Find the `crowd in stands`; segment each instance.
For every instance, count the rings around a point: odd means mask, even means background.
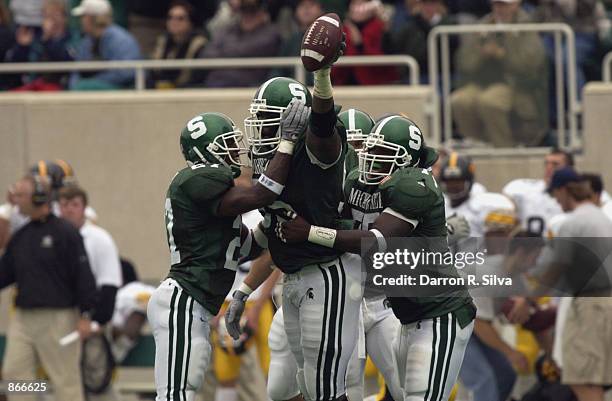
[[[427,36],[434,26],[475,23],[566,22],[573,28],[576,35],[577,77],[579,88],[587,81],[598,77],[601,58],[612,42],[610,12],[612,1],[606,0],[384,0],[248,0],[174,1],[76,0],[0,0],[0,57],[6,62],[90,60],[211,58],[228,57],[297,56],[303,32],[317,17],[327,12],[336,12],[341,16],[347,40],[346,55],[408,54],[416,58],[421,68],[423,82],[427,82]],[[511,47],[507,53],[514,54],[513,43],[503,43],[503,35],[476,40],[451,38],[453,70],[465,83],[480,65],[479,60],[506,65],[513,62],[499,48]],[[151,74],[151,86],[163,88],[171,86],[256,86],[277,69],[259,69],[245,74],[227,70],[191,74],[185,71],[169,71]],[[119,72],[79,84],[83,80],[95,76],[44,77],[44,85],[31,84],[37,80],[30,76],[18,78],[3,76],[1,80],[5,89],[43,90],[97,88],[130,87],[133,77],[128,73]],[[334,75],[335,84],[388,84],[406,80],[406,72],[388,67],[338,68]],[[536,56],[529,66],[516,66],[525,70],[534,65],[544,67],[543,53],[552,58],[554,49],[552,36],[543,35],[540,39],[531,34],[527,57]],[[466,66],[464,53],[481,55]],[[520,77],[521,84],[529,85],[529,78]],[[474,46],[482,48],[480,53],[474,53]]]
[[[298,56],[303,32],[316,18],[326,12],[336,12],[342,18],[347,47],[345,55],[409,54],[420,64],[420,83],[429,83],[427,36],[438,25],[549,22],[563,22],[571,25],[576,37],[576,78],[579,96],[586,81],[600,79],[602,58],[612,47],[612,0],[194,0],[0,0],[0,59],[9,62],[163,59],[192,59],[281,56]],[[450,37],[453,117],[457,134],[472,141],[500,146],[543,144],[557,120],[553,34],[516,33],[454,35]],[[98,90],[130,88],[134,85],[134,71],[117,70],[66,74],[0,74],[0,90]],[[147,78],[148,88],[220,87],[257,86],[271,76],[292,73],[292,69],[271,68],[201,70],[170,70],[150,71]],[[336,85],[371,85],[405,83],[409,81],[405,66],[355,66],[334,68],[332,81]]]

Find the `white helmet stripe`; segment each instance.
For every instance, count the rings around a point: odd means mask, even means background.
[[[374,134],[380,134],[380,132],[385,125],[391,120],[395,118],[397,118],[400,116],[394,115],[390,116],[389,116],[382,120],[380,124],[378,124],[378,126]]]
[[[355,130],[355,109],[349,109],[348,112],[348,121],[349,125],[348,129],[351,130]]]
[[[260,90],[257,96],[258,101],[259,100],[263,99],[263,95],[268,85],[274,81],[282,77],[275,77],[268,80],[263,84],[261,85]]]

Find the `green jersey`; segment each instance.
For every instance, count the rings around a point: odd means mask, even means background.
[[[388,179],[379,185],[365,185],[358,180],[359,173],[356,169],[348,175],[345,186],[346,205],[350,208],[356,229],[368,230],[383,211],[399,216],[404,219],[412,221],[415,227],[410,236],[417,241],[421,237],[426,242],[426,238],[447,237],[443,195],[435,180],[426,169],[414,168],[404,168],[395,171]],[[463,310],[459,315],[466,315],[459,321],[466,324],[473,318],[474,308],[466,288],[458,291],[454,289],[429,297],[418,297],[390,298],[392,309],[403,324],[444,315],[448,313]],[[446,276],[459,277],[454,266],[441,266],[435,269],[437,273]],[[445,252],[449,249],[445,244],[444,248],[431,251]]]
[[[285,188],[272,207],[283,204],[288,205],[298,214],[314,225],[330,227],[337,227],[340,223],[339,206],[343,198],[342,187],[344,175],[344,162],[347,150],[346,133],[343,125],[339,121],[335,127],[342,139],[342,149],[338,160],[331,167],[323,168],[312,162],[306,147],[305,135],[298,139],[295,146],[288,177],[285,184]],[[280,241],[274,233],[277,219],[272,208],[266,207],[264,211],[264,224],[268,238],[268,245],[274,263],[285,273],[293,273],[308,265],[328,262],[338,257],[342,252],[333,249],[310,243],[288,244]]]
[[[165,220],[171,263],[169,277],[175,279],[183,289],[210,312],[215,316],[232,286],[240,253],[240,233],[242,224],[241,216],[231,217],[221,217],[216,215],[216,211],[223,194],[234,185],[232,171],[228,168],[218,164],[198,164],[180,170],[174,177],[167,192],[165,204]]]

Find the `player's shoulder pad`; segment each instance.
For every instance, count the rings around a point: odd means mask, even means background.
[[[234,185],[234,180],[232,172],[229,168],[220,164],[198,164],[182,169],[177,178],[180,179],[179,187],[189,193],[197,192],[200,199],[213,199]]]
[[[404,168],[393,173],[389,179],[380,186],[383,198],[383,203],[388,207],[411,218],[416,214],[421,213],[432,207],[440,195],[433,190],[426,182],[426,175],[418,168]]]

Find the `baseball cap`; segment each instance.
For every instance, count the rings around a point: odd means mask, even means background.
[[[574,182],[578,182],[582,181],[582,177],[571,167],[564,167],[554,172],[548,190],[550,193],[554,190],[562,187],[570,183]]]
[[[112,6],[108,0],[82,0],[79,6],[72,9],[71,13],[73,16],[92,15],[104,15],[110,13],[112,10]]]

